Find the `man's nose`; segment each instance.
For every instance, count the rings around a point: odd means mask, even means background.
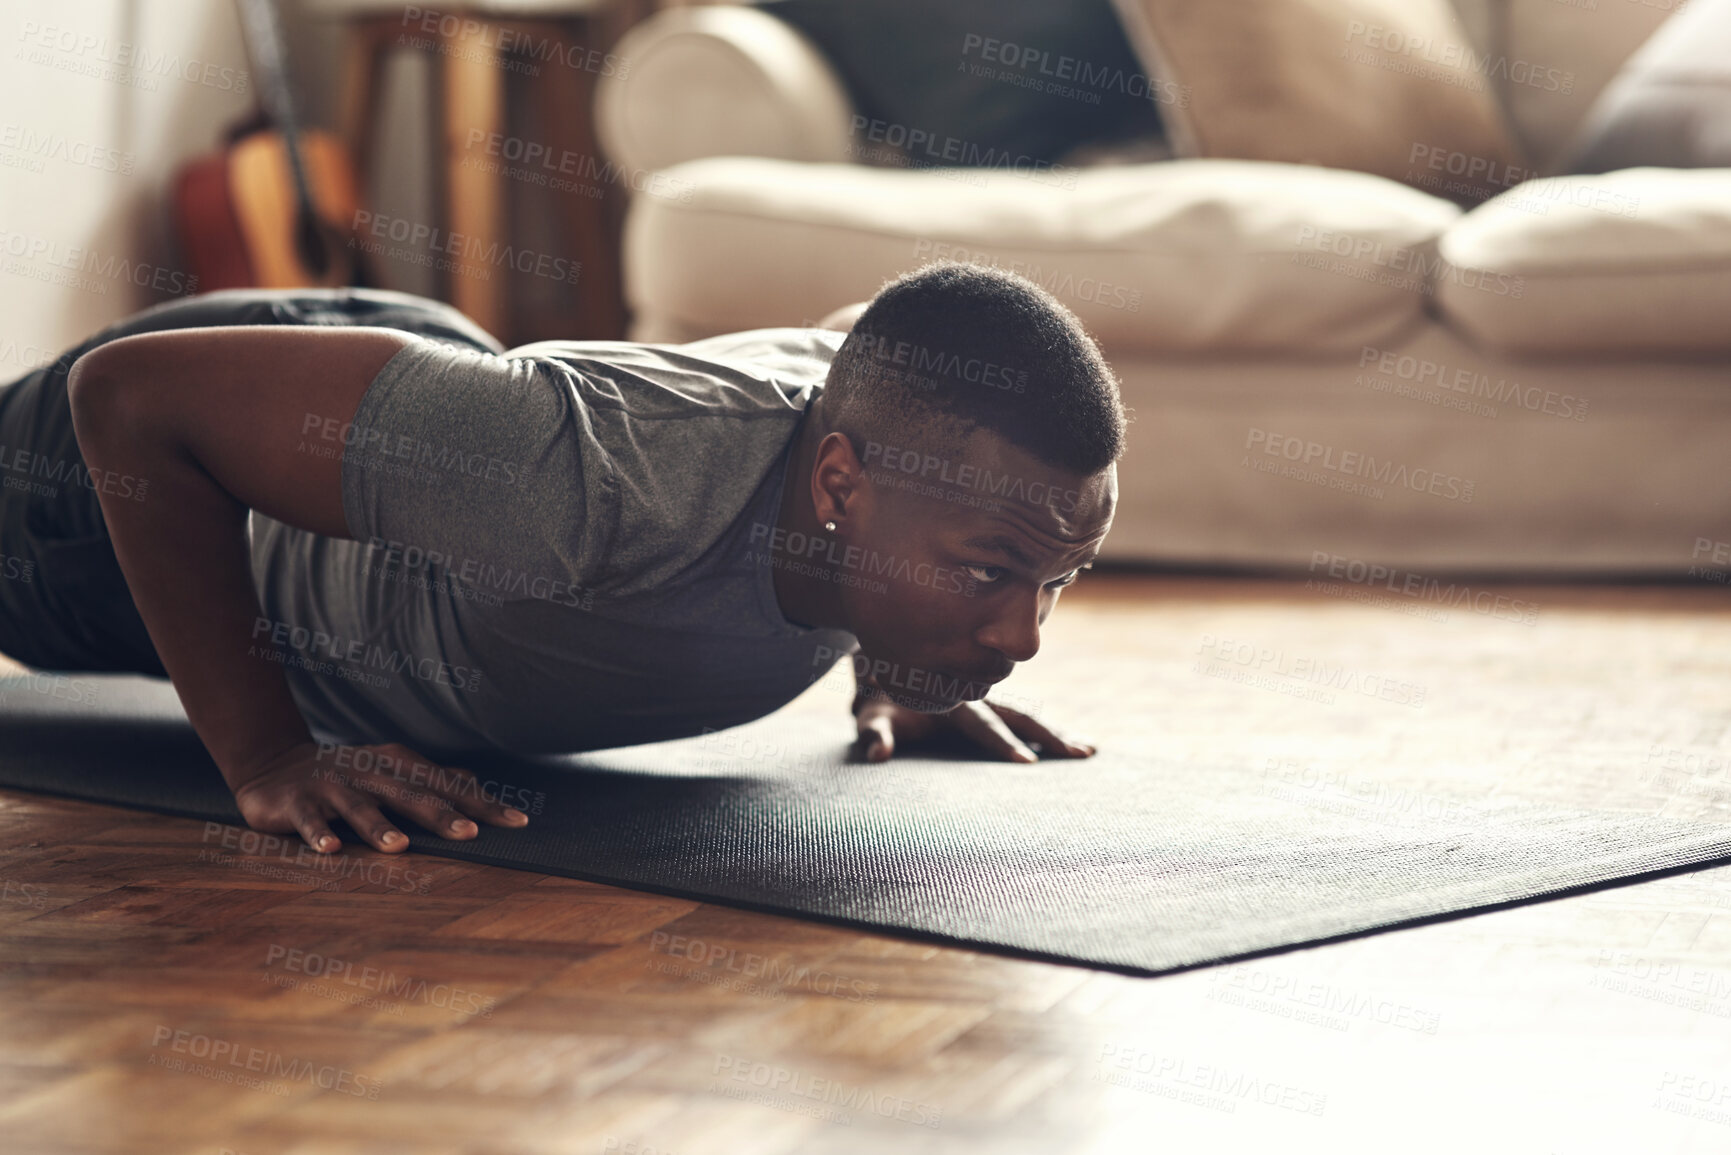
[[[1031,660],[1038,652],[1040,645],[1040,624],[1039,599],[1037,593],[1025,598],[1018,598],[1004,604],[999,614],[977,632],[976,641],[1003,654],[1012,661],[1020,663]]]

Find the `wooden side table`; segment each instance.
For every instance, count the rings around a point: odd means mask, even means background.
[[[309,14],[347,21],[349,42],[340,127],[353,152],[364,184],[369,187],[384,65],[392,52],[419,51],[432,57],[433,90],[427,105],[439,170],[433,242],[454,258],[433,263],[440,295],[509,344],[552,335],[598,339],[621,338],[626,326],[619,245],[627,188],[608,188],[605,196],[557,195],[561,253],[525,255],[515,248],[506,212],[506,158],[479,164],[473,143],[516,139],[518,148],[538,147],[610,174],[593,128],[593,92],[602,74],[629,66],[607,50],[623,31],[653,8],[654,0],[455,0],[410,6],[395,0],[309,0]],[[573,286],[577,313],[553,333],[532,332],[513,311],[508,285],[512,276],[495,255],[506,251],[561,271],[560,260],[582,262]],[[507,79],[514,73],[524,76],[534,95],[546,139],[526,143],[510,135],[506,104]]]

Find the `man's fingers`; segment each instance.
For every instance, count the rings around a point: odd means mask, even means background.
[[[385,747],[387,756],[379,761],[380,780],[396,790],[390,797],[404,799],[399,805],[429,828],[445,837],[464,839],[474,837],[479,831],[470,817],[498,826],[519,827],[528,824],[527,814],[488,798],[474,774],[465,769],[440,765],[422,757],[412,749],[398,745]]]
[[[452,799],[454,807],[474,819],[496,826],[519,827],[526,825],[529,820],[527,813],[496,803],[491,803],[475,795],[458,795]]]
[[[445,838],[463,840],[477,837],[479,827],[445,799],[422,794],[414,800],[396,804],[394,808],[407,815],[433,833]]]
[[[895,750],[895,739],[891,710],[869,705],[862,709],[857,719],[859,744],[863,758],[870,762],[882,762],[892,757]]]
[[[373,767],[346,777],[345,784],[377,799],[392,810],[411,819],[437,836],[459,840],[471,839],[478,834],[478,826],[460,808],[466,788],[478,797],[479,792],[468,772],[442,767],[401,746],[380,747],[381,756]]]
[[[1003,720],[991,709],[978,702],[964,702],[953,711],[956,724],[962,733],[987,750],[1011,761],[1036,762],[1037,757],[1010,729]]]
[[[454,768],[442,768],[441,793],[458,810],[472,818],[497,826],[520,827],[528,823],[528,815],[499,801],[489,801],[475,776],[470,771]]]
[[[1078,758],[1092,757],[1096,752],[1096,748],[1090,744],[1066,738],[1031,716],[1010,707],[988,702],[992,710],[1003,719],[1010,729],[1022,739],[1038,743],[1048,755]]]
[[[316,851],[322,853],[333,853],[341,847],[340,841],[330,829],[324,818],[309,807],[300,807],[290,816],[290,820],[309,846]]]
[[[382,852],[393,853],[407,850],[409,839],[391,823],[366,794],[342,789],[333,800],[333,804],[342,816],[363,840]]]

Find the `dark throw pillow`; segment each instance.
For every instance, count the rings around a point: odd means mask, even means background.
[[[855,103],[855,159],[883,163],[888,153],[903,152],[913,165],[1018,168],[1029,162],[1056,163],[1078,146],[1160,136],[1159,105],[1183,99],[1175,87],[1150,78],[1137,60],[1109,0],[767,0],[759,5],[809,38],[833,64]]]
[[[1567,172],[1600,173],[1635,167],[1691,168],[1731,167],[1731,0],[1693,0],[1665,22],[1629,60],[1596,101],[1576,140]]]

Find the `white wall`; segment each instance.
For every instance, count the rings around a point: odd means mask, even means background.
[[[111,321],[170,297],[188,276],[174,244],[169,196],[173,174],[184,161],[217,147],[225,127],[254,108],[253,70],[245,55],[232,0],[0,0],[0,382],[9,381]],[[333,101],[339,42],[329,27],[297,27],[292,39],[299,81],[313,120],[326,120]]]

